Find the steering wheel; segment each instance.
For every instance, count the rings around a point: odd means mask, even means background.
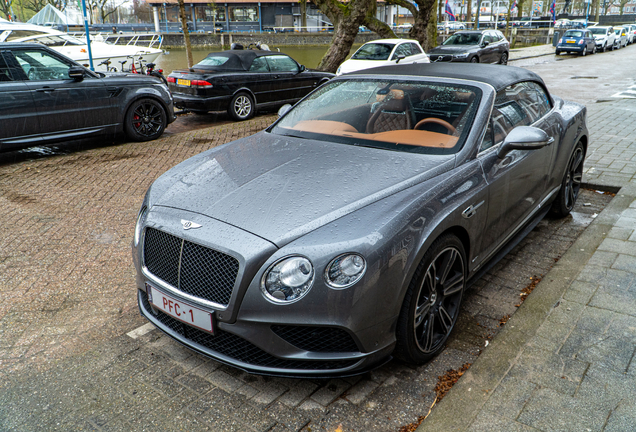
[[[438,124],[444,127],[448,130],[450,136],[456,133],[456,128],[446,121],[438,118],[431,117],[420,120],[415,126],[414,129],[419,131],[423,125],[430,123]]]

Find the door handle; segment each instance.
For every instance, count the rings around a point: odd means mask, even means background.
[[[273,77],[274,79],[278,79],[280,77],[278,75],[274,75]]]
[[[42,88],[36,89],[36,92],[51,92],[55,91],[55,89],[50,87],[44,87]]]

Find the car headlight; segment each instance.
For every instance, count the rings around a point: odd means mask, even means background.
[[[142,228],[147,212],[147,206],[144,205],[140,210],[138,216],[135,228],[134,237],[134,246],[138,246],[141,236]]]
[[[457,58],[464,58],[468,57],[469,53],[462,53],[460,54],[456,54],[452,57]]]
[[[301,298],[309,291],[313,284],[315,272],[312,263],[306,258],[298,256],[292,256],[280,260],[272,265],[264,274],[261,283],[261,291],[268,300],[278,303],[288,303],[293,302]]]
[[[330,262],[325,271],[325,277],[327,284],[334,288],[346,288],[352,286],[361,279],[365,272],[366,268],[366,261],[361,255],[350,253],[348,254],[340,255]]]

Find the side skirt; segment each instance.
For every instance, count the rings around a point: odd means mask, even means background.
[[[545,216],[549,211],[552,206],[548,205],[540,211],[528,222],[526,226],[507,242],[504,247],[499,250],[492,258],[475,273],[471,276],[467,282],[466,288],[468,288],[486,273],[506,255],[524,238],[530,233]]]

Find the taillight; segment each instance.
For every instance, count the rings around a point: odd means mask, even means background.
[[[581,45],[585,42],[584,41],[582,38],[581,40],[579,40],[578,44]]]
[[[559,43],[564,43],[564,38],[561,38],[559,41]]]
[[[167,76],[167,82],[172,83],[176,83],[176,79],[173,77],[169,76],[168,78]]]
[[[191,86],[204,87],[212,87],[212,84],[207,81],[203,80],[192,80],[191,82]]]

